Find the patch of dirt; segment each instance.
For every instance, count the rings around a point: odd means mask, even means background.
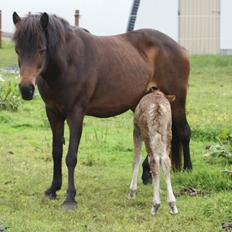
[[[191,188],[184,187],[186,188],[182,188],[179,192],[175,193],[175,196],[178,196],[176,197],[184,195],[193,196],[199,196],[197,195],[204,196],[209,195],[210,193],[206,191],[197,189],[195,188],[189,187]]]

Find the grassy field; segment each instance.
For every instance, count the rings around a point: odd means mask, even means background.
[[[45,115],[44,104],[38,95],[34,101],[22,102],[18,112],[0,111],[0,230],[4,227],[6,231],[16,232],[53,231],[125,231],[192,232],[212,232],[225,231],[221,228],[223,223],[232,223],[232,177],[221,172],[226,169],[232,170],[231,163],[222,158],[208,158],[204,156],[206,146],[215,143],[215,138],[224,133],[232,132],[232,57],[214,56],[193,56],[191,60],[192,68],[189,87],[187,110],[189,122],[192,129],[191,152],[194,169],[192,173],[173,173],[172,180],[175,192],[178,192],[185,187],[192,187],[210,193],[205,195],[189,196],[184,195],[177,197],[177,205],[180,213],[174,217],[169,214],[166,199],[165,184],[162,180],[162,204],[159,214],[155,217],[150,216],[150,210],[152,198],[152,186],[143,186],[139,178],[137,199],[128,201],[127,194],[132,172],[132,113],[128,112],[120,116],[107,119],[99,119],[91,117],[86,117],[78,158],[78,165],[76,169],[76,178],[78,209],[74,211],[65,211],[61,206],[65,195],[67,183],[67,170],[63,160],[63,188],[58,194],[57,200],[51,201],[44,198],[43,192],[50,184],[52,173],[51,142],[51,133]],[[0,51],[0,67],[10,66],[16,63],[13,46],[8,43]],[[15,80],[15,76],[1,71],[0,75],[5,79]],[[65,156],[67,148],[67,142],[63,151]],[[66,141],[68,141],[68,134],[66,129]]]

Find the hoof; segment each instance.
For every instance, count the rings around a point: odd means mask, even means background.
[[[64,209],[69,210],[75,210],[77,208],[77,204],[76,201],[64,201],[63,206]]]
[[[128,195],[128,199],[130,200],[131,199],[135,199],[136,197],[136,190],[131,190],[130,188]]]
[[[154,217],[156,215],[160,206],[160,204],[154,204],[151,209],[151,213]]]
[[[44,192],[45,197],[51,200],[52,200],[56,199],[56,195],[57,197],[56,192],[53,192],[49,189]]]
[[[178,213],[178,210],[176,206],[176,202],[170,202],[168,203],[170,210],[170,214],[174,215]]]

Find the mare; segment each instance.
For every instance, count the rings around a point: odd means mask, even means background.
[[[72,26],[62,18],[45,13],[20,17],[15,11],[12,18],[16,28],[13,39],[15,43],[15,50],[18,55],[18,62],[20,70],[20,77],[19,88],[23,99],[32,101],[36,84],[44,102],[48,119],[52,130],[53,177],[51,185],[45,192],[46,196],[56,199],[56,193],[62,186],[62,158],[64,138],[64,124],[66,120],[69,128],[69,144],[66,159],[66,163],[68,170],[68,186],[64,206],[68,208],[76,208],[75,193],[74,171],[77,163],[77,154],[82,132],[83,120],[85,115],[100,117],[109,117],[118,115],[128,110],[134,110],[140,99],[153,87],[157,87],[166,94],[172,94],[176,96],[176,100],[172,105],[173,137],[172,150],[172,159],[174,168],[181,170],[181,151],[183,146],[184,162],[184,169],[192,169],[189,150],[190,128],[186,119],[185,107],[190,66],[189,61],[184,49],[168,36],[158,31],[150,29],[143,29],[113,36],[95,36],[80,28]]]

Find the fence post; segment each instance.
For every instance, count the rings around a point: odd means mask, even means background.
[[[2,48],[2,12],[0,9],[0,48]]]
[[[75,20],[75,26],[79,26],[80,20],[80,11],[79,10],[75,10],[75,16],[74,14]]]

